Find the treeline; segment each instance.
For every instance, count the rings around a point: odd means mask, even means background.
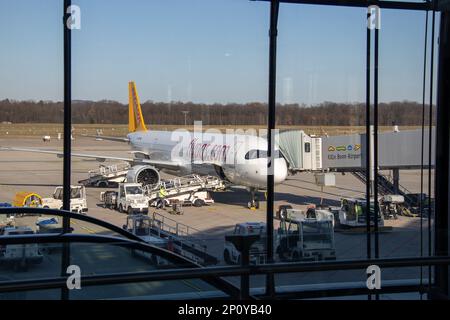
[[[179,102],[165,103],[148,101],[142,104],[145,121],[149,124],[174,125],[183,125],[185,121],[185,115],[187,111],[186,120],[189,125],[195,120],[202,121],[204,125],[265,125],[267,121],[267,105],[262,103],[231,104],[202,104],[187,102]],[[361,126],[365,124],[365,103],[352,104],[325,102],[314,106],[308,106],[295,104],[277,105],[276,116],[278,125],[311,125],[334,126]],[[13,101],[7,99],[0,101],[0,122],[25,123],[61,123],[63,119],[63,102],[29,101]],[[72,107],[72,122],[82,124],[126,124],[128,120],[128,106],[114,101],[103,100],[95,102],[89,101],[74,101]],[[403,101],[399,102],[381,103],[379,107],[379,125],[420,125],[422,121],[422,105],[415,102]]]

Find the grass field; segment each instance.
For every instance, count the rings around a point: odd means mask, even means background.
[[[63,132],[63,125],[53,124],[40,124],[28,123],[16,124],[0,124],[0,138],[31,137],[49,135],[53,138],[57,138],[58,134]],[[303,130],[308,134],[312,134],[321,136],[326,135],[344,135],[365,132],[365,126],[278,126],[277,129],[284,130]],[[73,126],[75,136],[84,134],[95,135],[97,130],[101,130],[103,135],[108,136],[126,136],[128,129],[128,125],[104,124],[76,124]],[[241,129],[245,130],[252,129],[264,129],[267,127],[261,126],[252,126],[203,126],[203,131],[212,128],[225,132],[226,129]],[[148,129],[170,131],[178,129],[182,129],[193,130],[193,126],[163,125],[148,125]],[[408,130],[421,128],[418,126],[400,126],[399,130]],[[381,132],[391,131],[393,126],[383,126],[379,128]]]

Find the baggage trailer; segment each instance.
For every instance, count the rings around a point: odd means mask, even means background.
[[[104,208],[107,208],[115,210],[117,209],[117,200],[118,192],[116,191],[106,191],[100,193],[100,200],[103,205]]]

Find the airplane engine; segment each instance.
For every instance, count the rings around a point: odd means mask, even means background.
[[[155,167],[148,165],[136,165],[138,166],[134,166],[128,171],[127,176],[127,182],[134,183],[140,183],[144,186],[145,185],[155,184],[159,182],[160,180],[160,175],[158,171]]]

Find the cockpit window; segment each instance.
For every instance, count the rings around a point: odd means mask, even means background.
[[[245,154],[245,159],[248,160],[263,158],[267,158],[268,156],[268,152],[265,150],[259,150],[255,149],[247,152],[246,156]],[[275,150],[274,158],[280,158],[280,155],[279,150]]]

